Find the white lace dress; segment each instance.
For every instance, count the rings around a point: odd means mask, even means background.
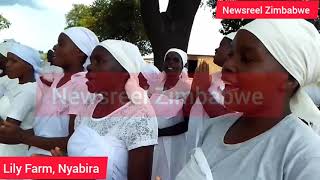
[[[76,124],[80,124],[76,128],[68,143],[68,156],[99,156],[108,157],[108,166],[107,173],[108,175],[107,180],[127,180],[128,160],[128,151],[141,147],[153,145],[157,144],[158,131],[157,120],[154,111],[150,105],[136,105],[130,102],[103,118],[92,118],[94,108],[90,108],[92,113],[78,116],[76,120]]]

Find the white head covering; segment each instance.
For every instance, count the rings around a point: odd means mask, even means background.
[[[36,79],[39,77],[39,73],[41,72],[41,60],[39,52],[27,46],[20,44],[16,43],[7,51],[14,54],[29,64],[32,65],[34,71],[34,75]]]
[[[165,57],[171,52],[175,52],[179,54],[181,57],[183,62],[181,63],[183,63],[183,67],[187,64],[188,58],[188,57],[187,53],[180,49],[174,48],[169,49],[166,53],[165,56]]]
[[[236,32],[232,32],[228,34],[225,36],[225,37],[231,40],[233,40],[236,35]]]
[[[63,32],[63,33],[67,35],[76,45],[82,52],[86,54],[88,58],[87,59],[84,65],[85,69],[87,66],[90,62],[90,56],[93,50],[99,43],[99,41],[96,35],[90,30],[84,27],[72,27],[67,29]]]
[[[11,41],[6,41],[2,43],[0,43],[0,52],[3,56],[7,57],[8,50],[16,43],[18,43],[13,40],[9,40]]]
[[[147,95],[145,91],[139,86],[139,83],[138,76],[141,71],[141,61],[143,61],[143,58],[137,46],[128,42],[123,41],[119,40],[105,40],[98,45],[101,46],[108,50],[112,55],[130,75],[130,77],[127,82],[125,86],[125,89],[128,97],[133,103],[137,104],[146,103],[147,101]]]
[[[158,81],[161,73],[160,72],[157,67],[156,68],[153,64],[147,63],[143,61],[142,64],[141,68],[141,72],[143,75],[147,80],[149,85],[150,85]]]
[[[181,57],[183,65],[183,69],[181,73],[181,78],[185,80],[186,79],[188,79],[188,72],[187,68],[185,68],[186,63],[187,65],[188,60],[188,56],[186,52],[180,49],[174,48],[170,48],[172,49],[169,49],[165,55],[165,59],[166,57],[170,52],[174,52],[178,53]]]
[[[279,63],[298,81],[300,88],[290,102],[290,107],[293,114],[305,120],[314,124],[313,129],[318,130],[320,123],[320,112],[306,93],[301,89],[306,85],[314,83],[318,81],[320,76],[320,37],[319,33],[313,25],[305,20],[299,19],[289,19],[285,20],[281,19],[258,19],[241,28],[247,30],[255,35],[265,46],[268,50]]]

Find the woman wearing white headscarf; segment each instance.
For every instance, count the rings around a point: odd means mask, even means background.
[[[95,102],[89,106],[84,107],[83,113],[77,117],[77,121],[81,123],[75,130],[68,143],[68,156],[99,156],[108,157],[107,180],[117,179],[116,180],[136,179],[147,180],[151,178],[151,173],[153,150],[154,145],[157,144],[157,135],[158,133],[156,117],[151,105],[143,100],[147,96],[142,88],[140,88],[137,76],[140,73],[141,55],[137,46],[127,42],[118,40],[106,40],[99,44],[94,50],[91,56],[91,63],[88,67],[88,71],[87,75],[88,80],[87,85],[90,92],[99,95]],[[53,155],[60,155],[59,149],[52,151]]]
[[[90,55],[93,49],[99,42],[98,38],[97,37],[92,31],[84,27],[71,27],[62,32],[62,34],[67,36],[72,42],[85,56],[85,60],[79,60],[85,69],[90,61]],[[60,71],[62,70],[57,69],[56,66],[62,68],[62,69],[65,67],[61,67],[61,61],[54,60],[56,55],[54,52],[53,62],[51,62],[49,67],[45,66],[44,66],[42,74],[44,79],[50,82],[52,82],[55,76],[64,73]],[[64,40],[65,38],[61,37],[60,40],[60,45]],[[59,48],[59,42],[56,47],[54,48]],[[67,53],[72,54],[71,52],[65,52]]]
[[[186,160],[186,138],[185,133],[187,129],[187,123],[184,119],[183,110],[182,111],[183,105],[190,91],[191,83],[188,77],[186,66],[188,58],[187,53],[179,49],[173,48],[166,53],[164,61],[164,70],[161,75],[159,82],[153,86],[150,87],[149,92],[151,95],[150,99],[157,116],[159,128],[159,143],[155,148],[153,164],[153,180],[156,176],[160,176],[163,179],[171,180],[176,176],[183,166]]]
[[[18,84],[18,79],[11,79],[7,76],[5,71],[7,60],[7,55],[8,51],[16,42],[12,40],[13,41],[8,41],[1,43],[0,44],[0,71],[2,71],[0,74],[0,97],[1,97],[9,90],[11,90],[15,88]]]
[[[242,113],[229,114],[212,119],[212,124],[205,132],[201,147],[196,149],[190,160],[185,167],[179,174],[176,179],[181,180],[201,179],[205,180],[220,179],[230,180],[238,179],[254,180],[258,179],[267,180],[317,180],[320,176],[318,169],[320,164],[320,137],[307,125],[301,119],[312,123],[316,126],[320,116],[318,110],[309,98],[302,90],[305,85],[314,83],[318,80],[320,73],[320,40],[319,33],[311,23],[301,19],[281,20],[262,19],[253,21],[239,30],[234,40],[233,54],[223,65],[222,78],[226,84],[225,91],[225,105],[231,109]],[[260,101],[246,102],[232,102],[231,98],[238,94],[247,92],[260,92],[263,97],[259,96]]]
[[[9,78],[12,79],[18,78],[20,86],[15,86],[15,88],[7,92],[5,96],[8,98],[9,102],[5,108],[3,103],[1,109],[6,109],[6,112],[0,114],[1,118],[0,137],[0,142],[5,144],[0,144],[0,156],[26,156],[27,154],[28,146],[21,143],[17,138],[19,138],[19,134],[10,134],[10,128],[20,128],[24,130],[28,130],[32,129],[32,125],[34,120],[36,107],[36,77],[37,79],[40,67],[40,57],[39,53],[35,50],[29,47],[16,43],[10,47],[8,51],[7,56],[6,72]]]
[[[44,87],[42,83],[39,83],[37,104],[38,106],[33,127],[34,134],[22,129],[15,129],[11,130],[12,134],[20,134],[21,142],[30,146],[28,155],[40,154],[51,155],[50,150],[59,147],[66,152],[67,143],[74,130],[74,121],[76,116],[79,112],[79,107],[86,103],[86,99],[89,93],[85,84],[86,81],[84,69],[84,65],[87,61],[94,47],[98,44],[98,40],[94,33],[87,28],[79,27],[74,27],[67,29],[59,35],[58,42],[54,47],[54,56],[52,60],[53,65],[61,67],[65,71],[61,74],[56,74],[52,83]]]

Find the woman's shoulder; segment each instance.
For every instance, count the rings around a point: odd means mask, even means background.
[[[319,135],[314,132],[311,127],[307,126],[304,122],[296,117],[291,117],[290,121],[288,121],[286,126],[279,130],[277,135],[278,141],[277,139],[278,144],[276,150],[278,152],[283,152],[282,156],[284,159],[285,170],[289,176],[294,176],[298,171],[301,175],[305,171],[304,173],[310,173],[311,171],[315,171],[318,167],[320,163],[320,139]]]
[[[32,95],[36,95],[37,89],[37,83],[35,82],[31,82],[27,83],[19,85],[19,89],[21,94]]]
[[[71,83],[73,84],[77,84],[82,82],[82,83],[87,81],[86,76],[86,72],[78,72],[80,73],[73,74],[71,77]]]
[[[288,120],[287,125],[282,127],[283,128],[278,131],[282,131],[282,135],[287,135],[282,137],[288,138],[288,143],[290,140],[290,145],[293,145],[291,150],[294,151],[301,151],[299,152],[305,151],[310,155],[316,153],[320,158],[320,137],[311,127],[306,124],[300,119],[292,115],[288,117],[287,117],[289,121]],[[298,152],[293,152],[296,153]]]
[[[151,105],[143,104],[134,104],[130,102],[129,105],[121,110],[120,115],[123,116],[125,121],[123,121],[123,127],[128,128],[136,127],[145,128],[154,131],[158,129],[158,127],[156,115]]]
[[[150,105],[142,105],[134,104],[130,102],[130,103],[127,107],[123,108],[121,112],[121,116],[126,116],[123,119],[122,123],[119,124],[120,126],[118,130],[119,136],[126,144],[129,151],[130,150],[140,147],[144,146],[148,146],[157,144],[158,134],[158,126],[156,117],[154,112]]]
[[[140,104],[135,104],[131,102],[129,102],[127,106],[122,109],[121,110],[123,114],[125,114],[129,117],[134,117],[139,119],[140,118],[147,118],[152,119],[156,118],[155,112],[150,103],[148,102]]]

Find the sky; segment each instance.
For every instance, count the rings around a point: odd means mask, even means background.
[[[0,13],[11,22],[10,28],[5,30],[0,31],[0,39],[1,43],[5,39],[14,39],[17,41],[30,46],[36,49],[44,51],[51,49],[56,42],[59,34],[61,33],[66,25],[65,16],[71,9],[73,4],[84,4],[89,5],[95,0],[0,0]],[[214,50],[219,44],[223,36],[219,32],[220,27],[221,29],[220,21],[213,19],[209,7],[203,7],[198,10],[196,15],[190,38],[188,52],[190,54],[214,55]],[[165,11],[169,0],[159,0],[160,6],[160,11]]]

